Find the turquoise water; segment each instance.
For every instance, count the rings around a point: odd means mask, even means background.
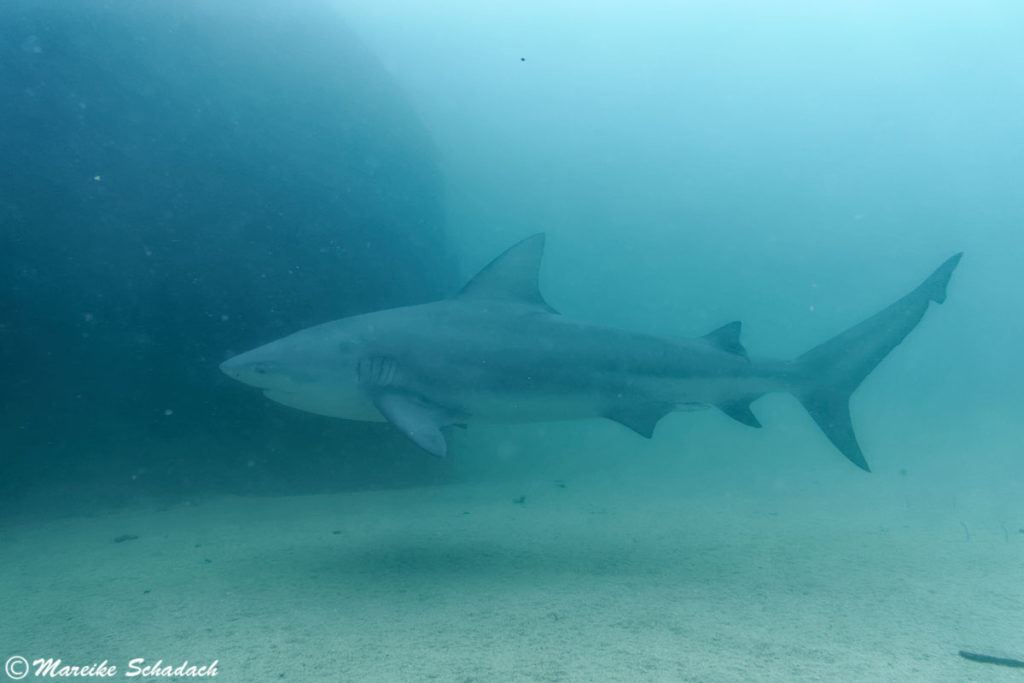
[[[959,650],[1024,660],[1024,464],[1020,431],[1022,295],[1016,284],[1022,241],[1024,14],[1016,4],[850,3],[484,3],[357,0],[331,7],[219,2],[150,6],[13,2],[0,10],[0,150],[0,366],[7,380],[0,413],[0,657],[86,666],[108,660],[124,678],[132,660],[217,664],[221,680],[450,680],[454,681],[1013,680],[1014,668],[960,658]],[[772,393],[752,405],[764,428],[754,431],[713,410],[668,415],[649,441],[608,420],[455,429],[444,461],[423,454],[387,424],[350,423],[292,411],[221,375],[216,366],[228,357],[321,321],[444,297],[509,245],[537,231],[548,235],[540,288],[552,306],[571,318],[665,336],[698,336],[738,319],[750,355],[792,359],[906,294],[953,252],[966,252],[947,294],[853,395],[852,419],[872,472],[860,472],[836,451],[792,396]]]

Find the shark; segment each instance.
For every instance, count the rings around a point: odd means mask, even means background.
[[[762,427],[750,404],[767,393],[787,392],[796,397],[838,451],[863,471],[871,471],[851,425],[849,397],[882,360],[917,326],[932,302],[944,303],[949,281],[963,254],[953,254],[912,291],[868,318],[791,360],[752,357],[740,341],[741,322],[730,322],[701,337],[679,338],[652,335],[577,321],[560,314],[543,299],[538,283],[546,236],[541,232],[518,242],[488,264],[452,297],[434,302],[355,315],[305,329],[224,361],[219,368],[229,377],[260,389],[272,401],[315,414],[351,420],[388,422],[430,455],[445,457],[452,428],[478,422],[516,423],[595,418],[610,419],[649,439],[661,419],[670,413],[710,406],[748,427]]]

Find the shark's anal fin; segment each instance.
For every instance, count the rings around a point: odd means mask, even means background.
[[[415,443],[430,454],[439,457],[445,457],[447,452],[447,443],[440,427],[445,426],[444,411],[411,394],[396,391],[380,390],[371,392],[371,399],[378,410],[388,421]]]
[[[656,403],[631,406],[618,406],[606,413],[604,417],[619,423],[646,438],[651,438],[655,428],[660,419],[674,410],[674,406],[669,404]]]
[[[738,400],[728,401],[717,404],[717,406],[724,414],[745,425],[756,428],[761,428],[762,425],[750,409],[750,404],[753,399],[736,399]]]

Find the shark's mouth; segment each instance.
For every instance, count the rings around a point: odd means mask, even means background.
[[[323,415],[334,415],[334,413],[314,400],[300,392],[290,391],[278,389],[264,389],[263,393],[266,398],[278,403],[292,408]]]
[[[349,402],[344,400],[343,394],[326,396],[318,393],[309,393],[299,390],[264,389],[263,393],[266,398],[288,407],[319,415],[337,418],[364,421],[378,422],[384,419],[369,401],[358,400]]]
[[[290,392],[278,389],[272,389],[268,388],[262,390],[263,395],[270,400],[287,404],[289,397],[294,397],[294,392]]]

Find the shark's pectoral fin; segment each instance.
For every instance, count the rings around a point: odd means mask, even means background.
[[[371,398],[375,406],[386,419],[416,444],[432,455],[445,458],[447,451],[447,442],[441,431],[441,427],[451,424],[446,411],[412,394],[398,391],[376,391],[371,393]]]
[[[357,367],[358,380],[366,394],[383,417],[415,443],[433,456],[444,457],[447,451],[447,442],[441,429],[463,420],[466,416],[445,408],[404,387],[407,377],[400,366],[394,359],[380,356],[372,356],[360,360]]]
[[[753,399],[736,399],[738,400],[728,401],[717,404],[717,406],[724,414],[741,423],[750,427],[761,428],[761,424],[750,408],[750,404]]]
[[[675,407],[669,404],[656,403],[631,406],[619,406],[606,413],[604,417],[619,423],[646,438],[651,438],[658,422],[667,414],[673,411]]]

